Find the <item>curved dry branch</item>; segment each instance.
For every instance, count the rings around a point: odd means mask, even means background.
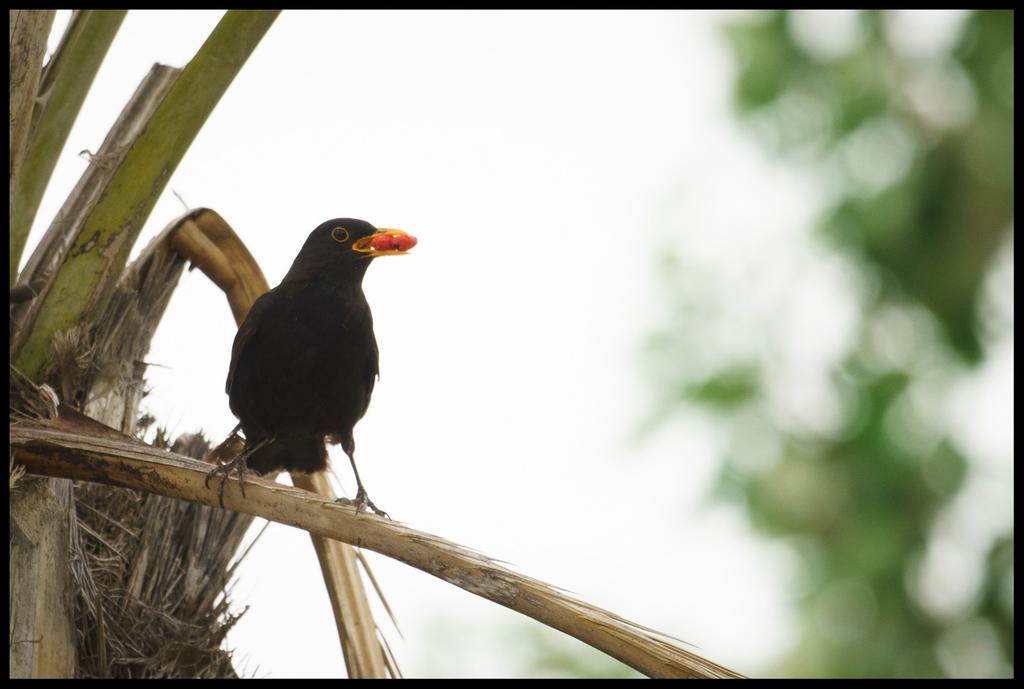
[[[257,263],[245,245],[226,221],[214,210],[207,208],[198,208],[190,211],[187,215],[191,222],[183,223],[175,233],[169,237],[170,246],[197,267],[224,291],[237,324],[241,324],[255,300],[269,289],[269,285]]]
[[[479,553],[397,522],[366,514],[356,515],[353,507],[334,502],[322,496],[261,479],[246,480],[244,499],[236,479],[231,479],[224,492],[224,507],[303,529],[311,533],[378,552],[563,631],[652,677],[721,678],[740,677],[737,673],[686,650],[666,636],[570,596],[551,585],[517,573]],[[217,504],[217,491],[203,486],[208,464],[150,447],[63,407],[60,418],[48,421],[16,423],[10,427],[10,441],[16,460],[32,473],[98,482],[157,493],[213,506]]]

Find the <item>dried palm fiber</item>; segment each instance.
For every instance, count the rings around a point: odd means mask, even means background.
[[[239,560],[233,557],[252,517],[142,492],[113,488],[91,483],[75,483],[72,492],[70,516],[70,564],[75,585],[75,623],[80,677],[236,677],[230,653],[220,648],[225,635],[240,615],[230,614],[226,588]],[[58,410],[53,393],[33,385],[12,366],[10,370],[10,423],[56,418]],[[172,451],[201,458],[210,446],[201,433],[181,435],[171,446]],[[12,483],[18,467],[12,463]]]
[[[76,519],[72,537],[72,566],[77,587],[76,626],[79,633],[80,676],[111,677],[236,677],[229,652],[220,648],[226,634],[241,615],[230,614],[227,593],[229,581],[238,563],[233,557],[252,517],[137,491],[113,490],[97,484],[79,483],[74,488]],[[185,434],[172,444],[173,451],[200,458],[209,446],[202,434]]]

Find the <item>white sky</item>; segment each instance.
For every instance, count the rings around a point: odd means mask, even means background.
[[[753,144],[737,135],[727,101],[733,71],[715,27],[719,15],[672,12],[285,12],[278,18],[197,137],[135,245],[139,248],[183,210],[172,188],[192,206],[214,207],[240,234],[274,286],[311,229],[327,218],[346,216],[407,230],[421,241],[409,257],[376,260],[365,280],[381,353],[381,376],[368,414],[356,428],[357,462],[372,498],[398,520],[482,551],[619,614],[691,642],[712,660],[755,674],[786,648],[795,630],[783,588],[790,562],[785,550],[754,537],[735,508],[701,506],[722,440],[700,419],[683,420],[643,444],[629,440],[652,402],[638,356],[645,334],[661,323],[656,261],[662,247],[680,247],[704,257],[796,249],[814,209],[805,183],[766,162]],[[303,532],[272,524],[241,567],[233,601],[251,607],[228,639],[240,671],[273,677],[340,677],[345,669],[314,552]],[[176,434],[201,428],[218,441],[235,425],[222,389],[235,327],[223,294],[199,271],[184,274],[148,356],[152,393],[143,404]],[[407,675],[507,676],[517,671],[493,627],[526,619],[399,563],[368,555],[405,635],[387,634]],[[95,149],[152,62],[184,66],[222,15],[215,11],[132,11],[128,15],[83,108],[41,207],[28,247],[34,245],[87,164],[76,153]],[[346,492],[355,493],[347,462],[337,453],[334,464]],[[813,328],[836,304],[809,303]],[[459,631],[431,644],[439,619]],[[60,12],[51,49],[67,20]]]

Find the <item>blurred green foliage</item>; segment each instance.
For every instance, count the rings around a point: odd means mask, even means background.
[[[970,456],[948,423],[947,396],[987,360],[987,345],[1012,334],[1012,295],[1005,324],[986,317],[985,290],[999,255],[1012,254],[1013,198],[1013,17],[1010,11],[963,12],[950,28],[906,21],[908,13],[850,12],[844,36],[836,36],[834,20],[816,27],[803,12],[757,12],[729,21],[723,30],[737,63],[734,102],[738,118],[760,144],[783,162],[823,181],[823,209],[810,235],[852,273],[845,284],[856,307],[854,321],[836,359],[822,372],[830,404],[823,404],[821,391],[798,399],[799,415],[778,400],[808,383],[787,378],[805,350],[769,331],[787,303],[749,331],[728,321],[753,288],[749,279],[715,289],[714,270],[682,255],[664,254],[659,264],[669,316],[663,326],[649,336],[645,352],[655,390],[655,411],[640,432],[648,435],[686,409],[708,412],[730,440],[713,495],[741,504],[756,530],[792,548],[799,564],[791,593],[802,629],[794,647],[766,674],[824,677],[1013,676],[1013,532],[987,534],[959,523],[965,512],[994,510],[980,500],[956,507],[981,459]],[[523,664],[524,676],[627,677],[632,670],[551,631],[525,624],[508,631],[506,649]],[[964,549],[963,533],[987,539]],[[1012,276],[996,289],[1012,290]]]
[[[858,254],[862,269],[877,274],[883,300],[904,294],[930,309],[943,325],[946,338],[964,359],[975,363],[981,355],[975,320],[979,288],[993,253],[1002,245],[1013,218],[1013,17],[1011,11],[986,11],[971,13],[951,54],[907,55],[887,27],[885,12],[864,12],[858,18],[859,46],[833,60],[814,59],[793,35],[791,13],[774,13],[758,20],[733,24],[726,30],[740,65],[735,91],[735,107],[771,150],[837,171],[836,202],[822,220],[821,229],[840,249]]]
[[[733,444],[724,460],[716,494],[739,502],[760,531],[793,547],[800,565],[795,596],[802,638],[774,671],[783,675],[861,677],[1013,676],[1013,528],[952,557],[964,572],[973,556],[979,571],[964,602],[945,605],[933,582],[944,574],[943,560],[931,557],[976,465],[945,420],[943,402],[956,384],[986,362],[986,346],[996,335],[979,313],[994,257],[1011,249],[1013,217],[1013,17],[1010,11],[965,12],[945,43],[905,29],[907,14],[855,12],[840,38],[797,12],[756,13],[730,22],[724,30],[739,67],[734,92],[738,118],[767,150],[823,181],[825,199],[816,235],[854,274],[856,313],[849,340],[825,375],[828,399],[838,400],[834,422],[800,423],[781,412],[768,380],[779,377],[779,351],[756,346],[708,356],[693,334],[709,332],[719,309],[699,308],[700,285],[679,288],[678,261],[665,261],[665,274],[679,305],[662,331],[653,334],[648,351],[663,406],[707,409],[725,426]],[[775,381],[775,387],[800,387],[801,381]]]

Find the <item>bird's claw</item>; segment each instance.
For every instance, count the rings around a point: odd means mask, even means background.
[[[225,485],[228,478],[233,471],[237,473],[239,485],[243,499],[245,498],[245,484],[244,473],[247,469],[247,454],[244,453],[239,455],[230,462],[216,466],[207,473],[204,480],[204,487],[209,489],[209,483],[211,478],[219,474],[221,475],[220,483],[218,487],[218,499],[220,507],[224,509],[224,502],[223,498]]]
[[[367,493],[360,487],[354,500],[346,497],[339,498],[334,501],[338,503],[346,504],[355,506],[356,516],[364,510],[368,508],[374,513],[389,520],[391,519],[388,513],[378,508],[369,498]]]

